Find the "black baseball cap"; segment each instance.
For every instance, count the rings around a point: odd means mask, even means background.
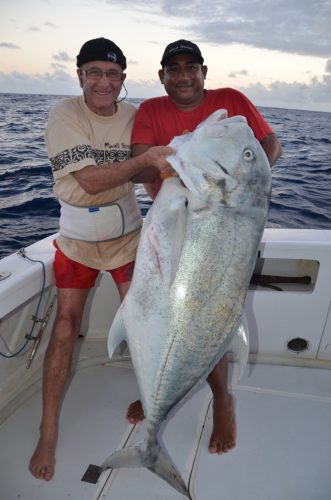
[[[126,58],[121,50],[115,43],[108,39],[101,37],[94,39],[90,40],[84,43],[80,50],[79,54],[77,56],[77,67],[80,67],[87,62],[99,60],[100,61],[108,61],[118,63],[124,71],[127,67],[126,62]]]
[[[190,54],[194,56],[198,60],[200,64],[203,64],[204,59],[198,46],[192,42],[187,40],[181,39],[167,45],[160,63],[163,68],[166,65],[169,59],[174,56],[182,54]]]

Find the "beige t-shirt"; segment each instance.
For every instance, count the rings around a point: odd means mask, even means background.
[[[118,103],[118,108],[116,114],[112,116],[101,116],[94,113],[86,106],[83,96],[66,99],[59,102],[51,109],[45,135],[47,149],[55,182],[54,191],[57,198],[75,206],[96,206],[119,199],[133,189],[133,184],[129,182],[115,188],[106,190],[94,195],[86,193],[76,180],[72,173],[90,165],[95,165],[95,169],[100,165],[123,161],[130,157],[130,147],[131,131],[136,110],[134,106],[126,102]],[[68,239],[60,235],[57,239],[57,244],[64,254],[73,260],[93,268],[102,270],[109,269],[114,269],[134,260],[140,234],[140,230],[109,242],[94,243]]]

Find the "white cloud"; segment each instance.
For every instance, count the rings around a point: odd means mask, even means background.
[[[136,81],[128,79],[125,81],[125,85],[128,91],[128,96],[132,98],[147,98],[156,97],[161,95],[165,95],[164,88],[158,79],[150,80],[140,80]]]
[[[46,21],[44,24],[46,26],[56,29],[58,29],[58,26],[51,22]]]
[[[301,109],[323,111],[331,111],[331,75],[324,75],[321,79],[313,78],[309,84],[303,84],[299,82],[291,83],[282,82],[278,81],[274,82],[268,86],[263,85],[260,83],[253,84],[246,87],[241,87],[240,90],[246,94],[255,104],[262,106],[282,107],[292,109]]]
[[[236,78],[238,76],[245,76],[249,75],[249,72],[247,70],[243,69],[244,70],[234,71],[230,72],[229,75],[230,78]]]
[[[10,43],[5,42],[1,42],[3,43],[0,43],[0,47],[4,48],[13,49],[19,49],[21,48],[13,43],[9,42]]]
[[[56,54],[53,54],[52,57],[54,60],[62,62],[70,62],[75,61],[75,59],[69,56],[67,52],[65,51],[60,51]]]
[[[25,93],[63,95],[76,95],[80,93],[80,90],[77,79],[72,77],[67,73],[60,69],[58,69],[52,73],[48,73],[28,75],[24,73],[16,72],[6,73],[0,72],[0,91],[4,93]]]
[[[331,9],[330,0],[263,0],[236,0],[217,2],[213,0],[167,0],[147,4],[144,0],[112,0],[111,4],[119,4],[134,11],[146,12],[167,18],[173,17],[175,23],[179,21],[183,23],[183,38],[190,37],[191,41],[219,44],[228,44],[239,43],[254,47],[275,50],[289,53],[322,57],[328,57],[330,53],[331,39]]]

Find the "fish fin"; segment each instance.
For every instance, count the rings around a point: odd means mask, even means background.
[[[169,458],[164,452],[157,441],[155,447],[156,445],[157,456],[155,461],[152,465],[147,467],[151,471],[164,480],[178,491],[183,495],[190,499],[191,497],[189,492],[181,476],[174,466],[171,462]]]
[[[156,438],[153,443],[150,443],[147,450],[147,440],[142,441],[128,448],[114,452],[111,456],[106,459],[102,465],[102,469],[105,470],[109,468],[115,469],[125,467],[145,467],[168,483],[183,495],[191,500],[191,496],[182,478],[169,458],[161,448],[159,443]]]
[[[232,341],[232,351],[234,356],[234,360],[238,363],[239,366],[236,378],[238,382],[241,378],[245,370],[247,364],[249,352],[249,332],[247,320],[245,312],[243,312],[242,316],[238,324],[237,329]]]
[[[112,357],[116,349],[121,343],[122,341],[127,340],[127,334],[123,319],[121,307],[117,312],[114,319],[109,332],[108,339],[108,349],[109,357]]]
[[[149,250],[155,265],[155,274],[159,275],[161,279],[160,282],[167,294],[168,286],[171,286],[177,271],[180,258],[185,237],[187,221],[188,190],[183,186],[178,178],[174,177],[163,183],[155,201],[151,209],[148,213],[150,224],[145,226],[149,246]]]

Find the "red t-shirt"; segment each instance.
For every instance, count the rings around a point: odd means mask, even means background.
[[[137,144],[160,145],[167,145],[174,137],[193,130],[200,123],[212,113],[219,109],[226,109],[229,117],[237,115],[241,115],[245,116],[257,139],[260,141],[273,132],[273,131],[252,103],[241,93],[235,89],[227,88],[214,90],[205,90],[205,97],[203,101],[197,108],[192,111],[184,111],[176,107],[172,100],[167,96],[149,99],[141,103],[135,118],[132,134],[131,144]]]
[[[153,146],[162,145],[168,145],[171,140],[176,136],[193,131],[197,125],[207,118],[210,114],[219,109],[226,109],[228,113],[228,117],[239,115],[245,116],[249,125],[252,129],[256,138],[260,141],[273,132],[254,105],[250,102],[248,98],[240,92],[231,88],[225,88],[213,90],[204,90],[205,97],[202,103],[192,111],[184,111],[178,108],[168,96],[149,99],[141,103],[135,118],[132,134],[131,144],[144,144]],[[160,181],[156,180],[154,184],[155,188],[159,189],[160,185]]]

